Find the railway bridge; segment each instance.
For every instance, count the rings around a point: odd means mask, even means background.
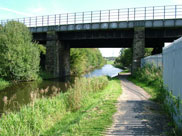
[[[20,22],[24,23],[29,28],[33,35],[33,39],[41,44],[46,45],[47,51],[45,58],[45,70],[53,74],[55,78],[59,78],[64,79],[70,75],[70,63],[69,65],[70,48],[132,48],[133,50],[132,72],[136,70],[140,65],[140,60],[144,55],[144,48],[154,48],[153,53],[161,53],[165,42],[171,42],[176,39],[182,36],[182,5],[173,5],[169,6],[142,7],[134,8],[117,9],[109,10],[104,10],[70,13],[52,15],[31,17],[27,18],[11,19]],[[6,24],[9,20],[0,20],[2,25]]]

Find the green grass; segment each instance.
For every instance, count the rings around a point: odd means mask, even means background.
[[[92,135],[96,136],[98,135],[102,135],[106,128],[110,126],[112,122],[112,116],[116,111],[115,103],[117,102],[117,98],[121,93],[121,88],[120,81],[116,79],[108,81],[105,76],[100,78],[82,79],[77,79],[74,86],[66,92],[51,98],[38,99],[31,103],[31,104],[24,107],[18,112],[3,114],[0,120],[0,135],[4,136],[21,135],[31,136],[46,135],[50,136],[53,135],[59,136],[60,135],[69,136],[73,136],[80,135],[78,136]]]
[[[129,80],[138,86],[140,86],[142,88],[151,95],[151,98],[149,99],[156,101],[158,100],[156,100],[157,98],[157,93],[158,95],[157,91],[159,88],[158,89],[156,85],[156,87],[154,86],[150,86],[145,82],[143,82],[135,78],[131,77],[129,77],[128,80]]]
[[[111,60],[107,60],[107,64],[109,64],[113,65],[114,63],[115,62]]]
[[[141,69],[139,69],[128,79],[133,82],[137,85],[143,88],[147,92],[151,95],[151,100],[161,103],[163,103],[166,97],[166,91],[163,86],[162,71],[161,69],[156,68],[152,66],[148,66],[147,64],[147,66]]]
[[[125,69],[127,70],[122,70],[124,71],[120,72],[120,74],[125,73],[129,73],[131,71],[129,69]]]
[[[10,83],[9,82],[4,80],[1,78],[0,79],[0,90],[4,90],[3,89],[10,85]]]

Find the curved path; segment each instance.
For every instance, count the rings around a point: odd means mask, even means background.
[[[128,75],[129,74],[124,74],[118,77],[121,79],[123,93],[122,94],[118,99],[117,108],[117,112],[114,114],[113,119],[114,120],[111,128],[107,129],[106,134],[106,136],[166,136],[170,129],[167,125],[168,123],[166,116],[162,115],[162,113],[161,109],[159,105],[149,100],[150,97],[151,96],[142,89],[126,79]]]

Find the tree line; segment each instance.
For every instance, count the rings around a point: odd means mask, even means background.
[[[97,67],[103,66],[106,62],[106,61],[102,56],[101,51],[100,53],[99,49],[95,48],[72,48],[70,52],[70,60],[71,74],[74,75],[79,75],[83,73],[87,72]]]

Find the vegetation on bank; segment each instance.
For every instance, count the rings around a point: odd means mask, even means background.
[[[181,134],[181,129],[179,132],[179,130],[173,121],[172,116],[174,115],[172,114],[177,114],[175,111],[174,107],[178,107],[178,106],[180,103],[180,101],[176,98],[169,92],[166,90],[163,84],[162,71],[162,69],[160,68],[156,68],[155,66],[149,65],[147,65],[142,68],[139,69],[128,79],[137,85],[143,88],[147,92],[151,95],[151,100],[152,100],[161,104],[161,108],[163,108],[163,111],[168,115],[171,120],[171,124],[168,124],[175,128],[174,132],[168,132],[172,135],[174,135],[174,133],[178,133]],[[170,101],[171,100],[173,101]],[[173,103],[170,103],[171,102]],[[182,105],[182,102],[181,103]]]
[[[76,79],[74,84],[65,94],[61,93],[56,96],[49,98],[36,99],[30,104],[21,108],[19,112],[9,113],[3,114],[0,120],[0,135],[25,135],[29,136],[48,135],[101,135],[105,130],[112,122],[112,116],[116,109],[115,104],[119,95],[120,95],[121,91],[120,81],[115,79],[110,81],[105,77],[97,77],[85,79],[87,78]],[[31,97],[36,98],[35,93]]]
[[[107,64],[109,64],[113,65],[114,63],[114,61],[112,60],[107,60]]]
[[[140,68],[128,79],[130,80],[136,84],[140,86],[146,90],[151,96],[151,99],[157,102],[163,103],[165,99],[166,95],[165,93],[165,89],[163,87],[162,70],[162,69],[154,67],[155,66],[149,65],[144,66],[146,67]]]
[[[116,58],[114,62],[114,66],[119,68],[126,69],[130,69],[132,62],[132,49],[130,48],[124,48],[126,49],[122,49],[121,48],[119,57]],[[145,52],[144,56],[147,57],[145,56],[150,56],[152,52],[153,49],[151,48],[145,48]]]
[[[30,32],[28,28],[23,24],[18,22],[12,21],[11,21],[0,27],[0,51],[1,49],[0,56],[0,60],[1,58],[0,65],[0,77],[7,80],[25,81],[36,80],[38,77],[40,59],[40,55],[41,49],[45,49],[41,46],[34,42],[32,42],[32,37]]]
[[[7,87],[10,83],[9,82],[4,80],[1,78],[0,79],[0,90],[2,90]]]
[[[99,49],[95,48],[71,48],[70,55],[70,62],[71,74],[74,75],[80,75],[93,69],[97,67],[100,67],[104,65],[105,63],[106,65],[106,61],[102,56],[101,51],[100,53]]]
[[[122,71],[118,74],[126,73],[130,73],[130,70],[128,69],[126,69]]]

